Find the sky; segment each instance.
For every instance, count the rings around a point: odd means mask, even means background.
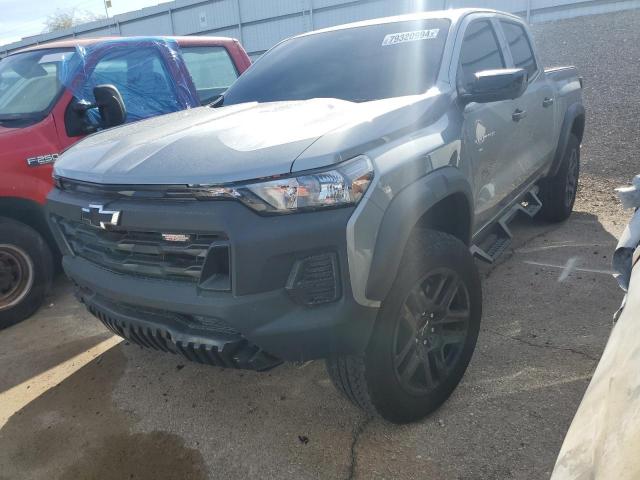
[[[104,14],[105,12],[103,0],[0,0],[0,45],[13,42],[25,37],[42,33],[45,27],[44,23],[48,15],[55,13],[57,9],[64,11],[75,9],[80,12],[87,11],[97,14]],[[109,10],[109,16],[163,3],[169,0],[111,0],[112,6]]]

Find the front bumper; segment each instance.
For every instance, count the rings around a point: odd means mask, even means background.
[[[213,291],[200,283],[148,277],[137,272],[125,273],[104,267],[74,252],[54,220],[50,223],[64,254],[63,268],[76,285],[78,296],[91,312],[116,333],[138,344],[183,355],[191,360],[225,366],[263,370],[275,365],[279,360],[300,361],[327,357],[332,354],[350,354],[365,351],[378,309],[361,306],[354,299],[350,287],[346,247],[346,224],[353,210],[348,208],[282,216],[262,217],[241,204],[231,201],[204,202],[200,201],[170,202],[92,198],[55,189],[50,195],[47,208],[51,218],[80,222],[82,209],[91,204],[108,204],[108,209],[122,212],[118,228],[143,231],[206,233],[222,233],[229,250],[230,291]],[[291,272],[299,261],[325,254],[335,257],[337,300],[312,305],[306,304],[291,292]]]

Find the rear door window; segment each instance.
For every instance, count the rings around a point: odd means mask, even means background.
[[[234,64],[226,48],[213,46],[199,46],[195,47],[182,47],[183,58],[193,80],[200,101],[203,105],[209,103],[225,92],[230,85],[236,80],[238,74]]]
[[[505,63],[499,43],[493,27],[489,21],[475,21],[468,26],[465,34],[461,50],[461,56],[458,76],[463,85],[466,86],[473,82],[475,73],[486,70],[499,69],[505,68]]]
[[[533,51],[526,32],[524,28],[518,24],[501,20],[500,22],[506,38],[514,62],[514,66],[518,68],[522,68],[526,70],[530,79],[534,76],[538,69]]]

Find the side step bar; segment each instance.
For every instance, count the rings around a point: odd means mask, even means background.
[[[520,201],[513,205],[490,229],[481,241],[471,246],[470,251],[475,257],[488,263],[492,263],[501,255],[506,251],[510,244],[513,236],[507,225],[521,212],[531,218],[535,216],[542,207],[542,203],[537,195],[539,187],[535,186],[525,194]]]

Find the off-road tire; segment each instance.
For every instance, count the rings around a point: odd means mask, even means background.
[[[431,230],[421,230],[415,232],[407,244],[397,276],[388,295],[381,306],[370,342],[364,354],[356,356],[335,356],[327,359],[326,364],[330,378],[339,391],[354,404],[372,415],[377,415],[394,423],[407,423],[421,419],[438,408],[452,393],[460,381],[472,356],[477,341],[482,313],[482,297],[480,277],[473,259],[464,243],[451,235]],[[400,355],[396,353],[398,343],[409,346],[410,342],[398,342],[396,334],[405,321],[401,311],[406,313],[410,294],[418,288],[427,293],[431,292],[431,285],[423,286],[442,271],[453,272],[452,277],[459,279],[466,292],[465,297],[468,301],[468,318],[464,340],[459,343],[457,358],[447,374],[430,390],[426,384],[424,392],[409,392],[398,375],[396,363]],[[458,297],[454,297],[454,302],[459,302]],[[420,331],[427,329],[428,323]],[[416,345],[414,355],[419,350]],[[426,367],[422,366],[426,375]]]
[[[39,308],[51,287],[53,270],[53,260],[51,250],[41,235],[34,229],[26,225],[8,218],[0,217],[0,329],[4,329],[29,317]]]
[[[569,138],[566,150],[558,171],[554,176],[543,179],[540,183],[540,199],[542,202],[542,207],[538,215],[544,220],[551,222],[560,222],[566,220],[570,215],[573,209],[577,192],[580,164],[580,141],[575,135],[571,134]]]

